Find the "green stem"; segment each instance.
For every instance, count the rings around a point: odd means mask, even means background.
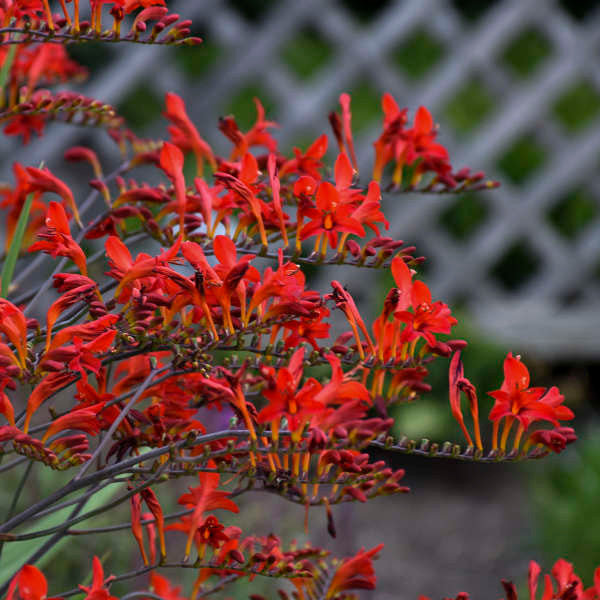
[[[4,262],[1,274],[1,289],[0,293],[3,298],[7,297],[18,257],[28,221],[34,195],[29,193],[26,198],[21,211],[8,253]],[[0,70],[0,88],[1,86],[2,73]]]
[[[0,70],[0,96],[3,98],[4,89],[9,78],[10,73],[16,54],[17,49],[17,45],[15,44],[10,46],[8,52]]]

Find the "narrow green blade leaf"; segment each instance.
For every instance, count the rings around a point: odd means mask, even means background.
[[[22,565],[25,560],[32,554],[45,542],[45,538],[15,542],[5,542],[0,568],[0,584],[7,582]],[[69,507],[36,521],[33,527],[22,531],[26,533],[53,527],[65,521],[73,507]],[[93,510],[100,507],[111,499],[118,490],[118,486],[109,485],[102,489],[90,498],[86,504],[86,510]],[[70,536],[64,536],[37,564],[38,568],[42,568],[53,560],[59,552],[64,551],[65,544],[70,543]]]
[[[0,69],[0,92],[2,92],[8,80],[9,74],[16,55],[17,45],[13,43],[9,48],[8,52],[6,56],[5,60]]]
[[[33,199],[33,194],[29,194],[26,199],[20,214],[11,244],[6,256],[1,273],[1,289],[0,293],[1,297],[6,298],[8,294],[14,271],[29,217]]]

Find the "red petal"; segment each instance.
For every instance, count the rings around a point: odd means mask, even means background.
[[[529,386],[530,380],[530,376],[527,367],[521,362],[520,358],[516,357],[509,353],[504,362],[504,371],[505,381],[503,387],[506,385],[509,390],[524,390]]]
[[[391,94],[385,93],[382,98],[382,108],[384,112],[386,118],[393,119],[400,111],[398,105]]]
[[[45,600],[47,592],[47,584],[46,579],[41,571],[32,565],[25,565],[21,570],[18,576],[19,593],[22,600]]]
[[[179,148],[170,142],[164,142],[160,155],[160,166],[170,177],[174,177],[180,174],[183,168],[184,162],[183,154]]]
[[[341,153],[338,157],[335,164],[335,175],[336,189],[341,190],[346,189],[350,187],[352,183],[354,173],[349,158],[345,153]]]
[[[427,108],[423,106],[420,106],[417,111],[415,117],[414,125],[416,133],[421,135],[425,135],[430,133],[433,128],[434,123],[431,115]]]

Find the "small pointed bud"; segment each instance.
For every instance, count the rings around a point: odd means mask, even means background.
[[[459,340],[449,340],[445,343],[454,351],[458,351],[463,349],[467,347],[468,346],[468,342],[467,341],[458,339]]]
[[[345,242],[346,247],[354,257],[358,257],[360,255],[361,249],[360,245],[354,240],[349,239]]]
[[[362,503],[366,503],[367,499],[366,495],[360,490],[354,487],[348,486],[343,489],[342,493],[351,496],[355,499]]]
[[[326,502],[327,525],[327,530],[329,534],[332,538],[336,538],[337,534],[334,521],[332,512],[330,506],[328,502]]]
[[[234,561],[240,564],[241,564],[245,563],[245,559],[242,553],[238,550],[236,549],[232,549],[234,550],[229,551],[228,556]]]

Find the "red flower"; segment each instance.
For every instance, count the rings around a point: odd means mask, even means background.
[[[157,5],[161,6],[165,6],[165,0],[116,0],[115,4],[123,6],[126,14],[128,14],[139,8],[146,8]]]
[[[86,377],[86,369],[98,376],[101,366],[101,361],[97,355],[105,353],[111,346],[117,333],[116,330],[108,330],[98,336],[90,341],[84,344],[80,338],[75,337],[73,345],[60,348],[49,354],[49,358],[52,359],[54,354],[60,356],[61,351],[67,355],[68,365],[70,370],[79,372],[84,380]],[[70,353],[73,357],[68,357]]]
[[[268,403],[258,414],[257,423],[266,423],[271,422],[274,441],[278,440],[278,426],[282,417],[287,418],[293,439],[298,440],[300,433],[308,421],[315,415],[326,410],[325,404],[314,397],[322,386],[315,380],[310,378],[300,390],[298,389],[303,373],[304,348],[299,348],[292,356],[287,367],[279,368],[276,374],[270,375],[268,385],[262,392]]]
[[[9,21],[13,16],[19,19],[24,16],[28,16],[32,18],[39,18],[39,13],[43,12],[43,8],[41,0],[11,0],[13,1],[4,2],[3,7],[0,11],[0,15],[3,15],[3,20]]]
[[[303,155],[301,150],[295,147],[292,149],[295,155],[294,159],[287,160],[282,166],[279,173],[280,177],[293,173],[310,176],[315,179],[320,180],[321,178],[320,169],[322,166],[321,160],[327,151],[328,141],[327,135],[323,134],[313,142]]]
[[[402,333],[401,338],[403,342],[411,342],[422,336],[431,347],[437,343],[434,333],[450,334],[453,326],[457,324],[457,320],[451,316],[451,310],[446,304],[440,301],[433,302],[430,290],[423,281],[413,281],[411,292],[411,304],[414,312],[396,309],[394,313],[395,317],[407,325]]]
[[[178,208],[179,218],[180,234],[183,233],[186,203],[186,186],[183,173],[184,157],[180,149],[175,145],[168,142],[164,142],[160,155],[160,166],[172,181],[174,185],[176,203]]]
[[[556,387],[548,389],[541,387],[529,388],[530,378],[528,369],[521,361],[519,356],[515,357],[509,352],[504,362],[504,380],[500,389],[489,393],[496,401],[489,415],[490,420],[497,422],[504,418],[517,419],[525,431],[534,421],[548,421],[557,426],[560,421],[573,419],[574,415],[570,409],[563,405],[564,398]]]
[[[273,208],[277,218],[285,247],[288,247],[288,238],[285,220],[288,216],[283,213],[280,194],[281,184],[276,172],[276,164],[277,160],[275,154],[269,154],[267,164],[270,184],[271,186],[273,202]]]
[[[209,515],[200,526],[197,531],[197,537],[200,541],[201,544],[207,545],[216,548],[230,539],[226,532],[225,526],[219,522],[217,518],[212,515]]]
[[[30,191],[50,192],[59,195],[72,212],[79,226],[82,226],[73,194],[66,184],[56,177],[47,169],[39,169],[32,167],[27,167],[26,170],[30,178],[29,187]]]
[[[186,598],[181,595],[181,586],[173,586],[166,577],[164,577],[153,571],[151,574],[150,579],[151,590],[157,595],[166,600],[186,600]]]
[[[247,326],[251,316],[255,310],[259,309],[263,319],[268,319],[281,309],[286,310],[290,303],[299,303],[303,294],[305,281],[304,275],[298,266],[291,262],[283,262],[283,250],[279,248],[279,264],[276,270],[269,267],[263,273],[262,282],[258,283],[253,287],[251,299],[244,320],[244,325]],[[272,301],[268,310],[264,310],[268,301]],[[280,302],[275,303],[276,297]]]
[[[8,590],[6,600],[20,599],[21,600],[63,600],[59,598],[53,598],[47,599],[47,582],[45,577],[41,571],[32,565],[25,565],[17,574],[11,582]],[[15,592],[17,596],[15,599]]]
[[[41,441],[45,443],[47,439],[59,432],[69,429],[84,431],[93,436],[99,432],[102,424],[97,415],[103,408],[105,403],[103,402],[95,405],[80,409],[74,410],[54,420],[45,433]]]
[[[404,129],[407,122],[406,109],[400,110],[391,95],[385,94],[382,101],[384,113],[384,129],[382,134],[375,144],[375,163],[373,177],[376,181],[380,181],[385,166],[393,159],[396,163],[393,178],[395,185],[401,184],[404,164],[410,166],[419,161],[411,183],[415,183],[425,171],[434,170],[440,175],[446,175],[451,169],[448,161],[448,153],[444,146],[435,142],[437,131],[430,113],[424,106],[420,106],[415,115],[413,128]]]
[[[258,98],[254,98],[257,114],[257,118],[251,129],[245,134],[240,131],[234,117],[226,117],[220,120],[219,124],[219,128],[234,144],[234,148],[231,153],[230,160],[237,160],[246,154],[251,147],[258,146],[266,147],[269,152],[277,152],[277,142],[267,130],[270,128],[277,127],[276,123],[265,120],[265,110]]]
[[[46,122],[42,116],[38,115],[16,115],[8,120],[8,122],[3,131],[7,136],[14,136],[21,135],[23,145],[26,145],[30,142],[32,134],[34,133],[40,138],[43,134]]]
[[[0,298],[0,330],[14,347],[17,352],[18,359],[7,345],[3,344],[0,354],[5,354],[8,358],[22,369],[26,369],[26,360],[28,351],[27,334],[27,322],[24,313],[16,306],[7,300]]]
[[[49,204],[47,214],[45,221],[47,231],[37,235],[41,240],[29,247],[29,253],[40,250],[49,254],[54,257],[59,256],[64,256],[70,258],[78,267],[82,275],[87,276],[87,271],[86,258],[84,252],[71,235],[66,213],[62,205],[52,200]]]
[[[363,548],[353,557],[346,559],[337,569],[332,579],[324,599],[327,600],[333,600],[339,597],[341,598],[340,594],[348,590],[365,589],[370,590],[375,589],[376,579],[372,561],[383,547],[383,543],[366,552]]]
[[[250,153],[243,154],[238,177],[225,172],[217,172],[214,176],[216,180],[232,192],[237,199],[236,201],[245,214],[240,220],[247,225],[256,223],[258,226],[262,245],[267,248],[268,245],[263,217],[263,213],[266,212],[266,206],[256,194],[259,189],[252,185],[258,177],[259,173],[256,158]]]
[[[110,236],[105,243],[106,252],[111,268],[108,275],[120,281],[115,294],[120,303],[126,303],[130,298],[132,292],[128,289],[123,289],[131,283],[135,282],[132,287],[143,288],[147,292],[160,288],[160,281],[155,275],[155,268],[160,265],[165,265],[176,260],[177,254],[181,246],[182,236],[179,236],[171,248],[154,257],[144,253],[140,253],[133,262],[130,251],[121,240],[114,236]]]
[[[381,201],[381,194],[379,186],[376,182],[372,181],[369,185],[366,197],[361,202],[357,208],[352,212],[351,217],[360,223],[372,229],[377,236],[381,235],[376,223],[383,223],[386,229],[389,229],[389,223],[381,210],[380,199]]]
[[[183,242],[182,247],[182,252],[187,261],[192,265],[196,273],[192,279],[183,278],[176,273],[169,269],[156,269],[160,273],[171,277],[174,281],[187,290],[188,294],[181,294],[171,307],[171,313],[191,302],[201,307],[215,340],[218,336],[214,326],[209,305],[218,302],[222,309],[222,316],[225,327],[228,332],[233,332],[234,328],[231,316],[231,307],[234,296],[239,301],[243,320],[245,318],[246,300],[246,281],[259,281],[260,277],[258,271],[248,263],[254,259],[254,255],[246,255],[237,260],[237,252],[234,242],[226,236],[216,236],[213,242],[213,249],[219,263],[213,267],[207,260],[201,246],[192,242]]]
[[[235,503],[228,498],[230,492],[216,490],[219,484],[220,477],[219,473],[205,472],[199,473],[200,486],[194,488],[189,487],[189,493],[184,494],[179,498],[178,503],[193,509],[185,552],[185,558],[189,556],[192,543],[197,530],[201,527],[204,521],[204,513],[210,510],[223,509],[236,513],[240,511]]]
[[[86,595],[85,600],[119,600],[114,596],[110,595],[109,591],[106,587],[114,578],[114,576],[110,576],[105,580],[102,566],[98,557],[94,555],[93,562],[93,577],[91,586],[86,586],[80,585],[79,588],[88,594]]]
[[[573,572],[573,565],[562,559],[558,559],[552,569],[552,578],[549,574],[544,576],[544,588],[542,600],[581,600],[588,595],[584,593],[581,579]],[[531,561],[529,568],[528,586],[529,588],[530,600],[535,600],[535,597],[538,585],[538,580],[541,570],[539,566],[535,561]],[[553,584],[552,579],[553,577],[557,585],[557,590]],[[589,596],[591,600],[595,596]]]
[[[432,116],[425,106],[420,106],[417,110],[415,115],[413,128],[409,131],[408,138],[402,151],[407,164],[411,164],[419,158],[429,158],[448,159],[448,152],[442,145],[435,143],[435,139],[437,132]]]
[[[299,238],[303,240],[315,235],[326,235],[330,248],[335,249],[338,243],[338,233],[343,232],[351,233],[363,238],[367,234],[359,221],[352,214],[354,210],[352,205],[342,203],[338,190],[330,182],[322,182],[317,189],[316,200],[316,208],[307,210],[306,215],[313,220],[302,227]],[[325,243],[322,245],[322,254],[326,249]]]
[[[394,99],[390,94],[387,93],[382,96],[382,106],[384,114],[383,131],[381,135],[374,144],[375,148],[375,162],[373,172],[373,180],[380,181],[385,167],[390,161],[394,159],[396,152],[395,147],[398,135],[403,129],[407,121],[407,108],[400,110]]]
[[[193,123],[191,121],[187,114],[184,101],[177,95],[173,93],[166,93],[166,111],[162,114],[174,124],[168,129],[173,143],[179,147],[182,151],[192,150],[196,159],[198,175],[201,175],[203,171],[203,165],[204,159],[208,161],[212,169],[216,170],[216,163],[213,152],[208,144],[202,139]]]
[[[413,274],[406,264],[402,257],[396,257],[392,260],[391,267],[391,271],[398,290],[400,293],[397,299],[396,310],[406,310],[412,305],[412,278]]]
[[[87,282],[77,287],[69,289],[55,301],[53,303],[48,310],[46,318],[46,353],[50,347],[51,338],[53,327],[60,314],[69,307],[80,301],[89,301],[90,297],[97,291],[97,283],[86,277]]]
[[[323,306],[316,309],[316,312],[308,317],[292,321],[285,321],[282,325],[285,330],[289,330],[289,333],[284,334],[285,345],[285,349],[298,347],[303,342],[310,343],[316,351],[320,348],[317,339],[328,338],[329,334],[330,324],[325,322],[324,319],[330,316],[330,310]]]
[[[0,387],[0,414],[5,416],[10,426],[15,427],[14,408],[9,398],[3,389],[7,382],[3,382]]]
[[[48,351],[50,351],[61,346],[77,337],[84,341],[92,341],[111,328],[121,318],[116,314],[109,314],[92,321],[66,327],[57,332],[52,339]]]
[[[150,565],[144,544],[143,537],[143,531],[141,523],[141,497],[139,493],[137,493],[130,497],[131,519],[131,528],[133,536],[137,543],[145,566]]]
[[[361,400],[367,404],[371,404],[371,397],[365,386],[361,383],[353,380],[343,372],[340,359],[335,354],[329,354],[325,355],[331,366],[332,372],[330,380],[315,396],[315,400],[322,402],[326,406],[343,404],[344,402],[352,400]]]
[[[34,413],[49,396],[54,393],[73,382],[76,376],[72,374],[56,372],[58,373],[51,373],[44,378],[33,390],[28,399],[25,420],[23,426],[23,431],[27,433],[30,421]]]

